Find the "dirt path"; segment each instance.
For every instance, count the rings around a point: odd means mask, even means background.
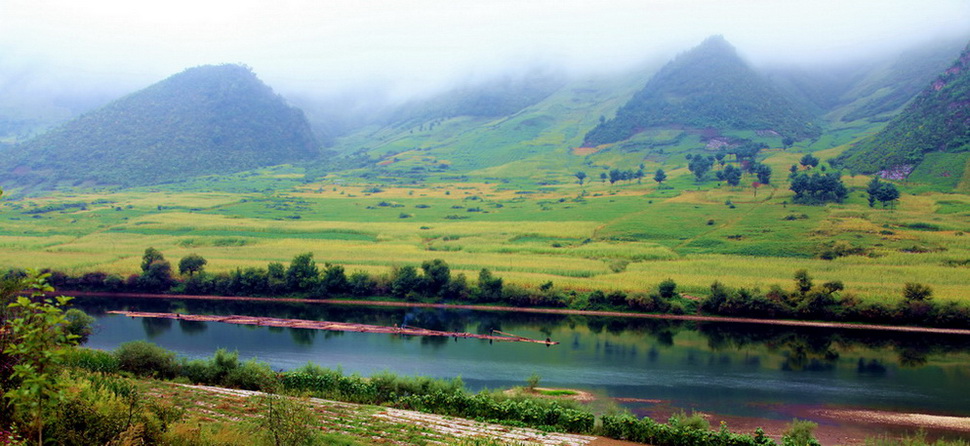
[[[350,431],[356,423],[374,423],[377,427],[384,426],[406,425],[415,427],[428,442],[448,444],[447,439],[468,438],[484,438],[495,439],[507,444],[527,446],[586,446],[592,444],[598,437],[583,435],[540,431],[534,429],[514,427],[480,422],[466,419],[383,407],[377,408],[316,398],[309,398],[304,400],[313,407],[321,424]],[[181,385],[182,388],[227,396],[247,398],[265,394],[261,392],[206,386]],[[616,443],[595,443],[599,445],[618,444]],[[329,416],[335,413],[342,415],[337,417]],[[357,416],[351,417],[351,412]]]
[[[215,300],[265,302],[280,302],[393,307],[464,309],[484,311],[523,312],[550,314],[625,317],[688,321],[741,323],[804,327],[873,330],[904,332],[962,335],[970,335],[970,329],[939,328],[829,322],[746,318],[711,316],[632,313],[604,311],[494,306],[459,304],[445,304],[329,299],[304,299],[290,298],[214,296],[94,292],[74,291],[61,291],[57,294],[80,296],[91,296],[183,300]]]

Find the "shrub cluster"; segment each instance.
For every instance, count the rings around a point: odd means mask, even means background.
[[[710,294],[701,303],[701,309],[707,313],[728,316],[777,319],[783,318],[888,324],[906,324],[941,327],[964,328],[970,327],[970,308],[951,302],[939,304],[932,300],[932,291],[928,286],[917,283],[906,283],[902,292],[903,299],[897,303],[885,302],[864,302],[853,294],[844,292],[844,284],[840,281],[832,281],[816,286],[806,270],[798,270],[795,275],[795,287],[790,292],[774,285],[766,292],[756,289],[740,288],[734,289],[716,281],[710,286]]]
[[[240,363],[237,354],[219,350],[211,358],[200,360],[178,359],[173,353],[141,340],[124,344],[112,353],[76,347],[67,358],[67,366],[99,374],[87,374],[86,382],[76,382],[51,428],[61,438],[115,438],[127,432],[142,441],[157,438],[167,426],[181,418],[184,412],[164,402],[146,404],[140,401],[137,390],[126,381],[108,374],[124,372],[139,376],[174,378],[202,384],[304,395],[358,403],[382,405],[519,426],[586,434],[596,433],[613,438],[643,442],[658,445],[775,446],[760,429],[753,435],[732,434],[723,423],[719,431],[711,431],[703,418],[676,415],[665,425],[647,418],[639,419],[628,413],[601,416],[601,428],[596,428],[596,416],[588,409],[574,402],[484,391],[469,393],[460,378],[445,380],[422,377],[401,377],[386,371],[367,378],[309,364],[293,371],[273,373],[266,364],[253,361]],[[94,428],[101,429],[95,436],[84,437]],[[806,435],[805,429],[798,429],[799,439]],[[812,441],[810,429],[807,434]]]
[[[295,256],[288,266],[275,262],[264,268],[237,269],[228,273],[210,274],[204,271],[205,260],[190,254],[193,268],[185,270],[189,276],[176,280],[161,253],[149,247],[142,261],[143,273],[126,278],[94,272],[75,277],[55,272],[51,274],[51,283],[65,289],[86,291],[127,292],[161,291],[182,294],[238,296],[293,296],[310,298],[386,296],[410,301],[443,302],[499,303],[519,307],[569,308],[579,310],[629,311],[686,314],[699,310],[714,315],[761,318],[785,318],[870,323],[906,324],[961,328],[970,327],[970,307],[953,302],[938,304],[929,298],[909,298],[906,290],[900,302],[865,302],[845,290],[842,281],[832,281],[816,286],[805,270],[796,272],[796,287],[791,292],[774,285],[766,291],[746,288],[733,289],[719,282],[714,282],[706,299],[699,303],[681,297],[673,280],[663,280],[653,291],[628,293],[621,291],[582,291],[557,288],[550,282],[534,288],[507,284],[488,269],[481,269],[475,281],[462,274],[452,274],[449,265],[441,259],[425,261],[418,267],[409,265],[393,268],[389,275],[374,276],[359,270],[348,275],[343,266],[327,263],[320,269],[309,252]],[[819,254],[825,258],[865,253],[843,243],[836,242]]]
[[[716,432],[708,429],[699,428],[695,425],[673,416],[667,424],[659,423],[649,418],[638,418],[630,414],[620,414],[618,415],[603,415],[602,420],[603,435],[612,438],[659,446],[686,446],[703,445],[726,446],[776,446],[775,442],[764,434],[760,428],[752,435],[739,434],[728,431],[726,425],[722,424],[720,430]]]

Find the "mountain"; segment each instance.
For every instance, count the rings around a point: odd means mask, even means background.
[[[929,155],[963,153],[970,151],[970,45],[968,45],[954,62],[923,89],[902,112],[891,120],[881,132],[860,141],[836,160],[859,172],[872,172],[889,169],[908,171],[910,167],[919,166]],[[958,172],[948,172],[947,176],[952,176]]]
[[[417,100],[406,103],[390,113],[385,119],[388,124],[399,126],[462,116],[478,118],[492,118],[512,115],[543,100],[561,88],[566,83],[561,74],[536,68],[520,73],[503,75],[485,81],[454,88],[427,99]]]
[[[772,130],[782,135],[799,139],[817,136],[820,132],[811,115],[782,94],[768,81],[758,74],[741,59],[734,48],[722,36],[714,36],[670,62],[658,72],[618,111],[613,119],[603,121],[585,136],[585,145],[591,146],[622,141],[645,129],[653,127],[678,127],[711,128],[722,130]]]
[[[80,117],[14,148],[10,157],[0,166],[14,186],[53,185],[61,182],[118,185],[146,185],[179,180],[200,175],[235,172],[257,167],[311,159],[319,155],[318,145],[302,111],[290,106],[255,76],[248,67],[237,65],[218,65],[191,68]]]
[[[553,181],[561,169],[577,170],[584,157],[569,155],[572,148],[579,146],[586,130],[596,125],[598,117],[617,109],[645,83],[644,68],[639,71],[574,77],[532,70],[527,74],[506,75],[447,91],[422,101],[416,100],[381,117],[379,123],[372,123],[338,138],[331,150],[346,155],[366,171],[351,171],[352,176],[373,175],[384,181],[415,181],[431,177],[452,177],[469,174],[492,178],[526,177],[538,182]],[[309,169],[314,176],[333,171],[339,163],[334,159],[328,158]]]
[[[776,68],[767,72],[768,78],[788,96],[805,105],[817,115],[832,113],[828,118],[838,125],[863,119],[873,122],[885,122],[897,113],[931,81],[951,64],[955,55],[959,54],[967,40],[954,38],[922,44],[892,55],[867,57],[862,55],[852,60],[834,65],[803,67]]]

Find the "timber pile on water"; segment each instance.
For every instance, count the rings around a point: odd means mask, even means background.
[[[200,315],[173,313],[165,313],[122,311],[109,311],[108,313],[134,317],[174,319],[179,320],[207,322],[219,322],[235,324],[308,329],[370,333],[380,333],[416,336],[430,336],[483,339],[493,341],[516,342],[525,342],[549,345],[555,345],[560,343],[549,339],[541,340],[533,339],[494,330],[488,335],[463,332],[451,332],[426,329],[404,325],[400,326],[383,326],[341,322],[307,320],[235,315],[222,316],[216,315]]]

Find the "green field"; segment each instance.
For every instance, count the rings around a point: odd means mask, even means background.
[[[349,273],[358,270],[381,274],[395,267],[441,257],[455,270],[472,276],[487,267],[508,281],[531,287],[551,281],[557,286],[579,289],[647,291],[665,278],[673,278],[684,292],[701,295],[714,280],[743,287],[789,286],[794,270],[807,269],[818,281],[843,280],[848,290],[870,299],[897,299],[904,282],[928,283],[940,300],[963,300],[970,295],[970,196],[929,191],[918,185],[899,185],[904,194],[894,209],[868,208],[865,197],[866,176],[844,178],[852,190],[846,203],[812,207],[792,204],[783,173],[776,173],[776,185],[754,189],[748,176],[735,188],[710,180],[698,183],[684,168],[672,168],[662,190],[649,177],[611,184],[592,177],[581,187],[567,168],[531,172],[537,177],[555,177],[555,184],[517,188],[516,184],[470,175],[460,181],[430,180],[414,186],[390,185],[335,175],[305,184],[298,168],[283,167],[193,183],[94,193],[55,193],[41,197],[6,197],[0,206],[0,267],[52,268],[72,273],[102,271],[125,275],[137,273],[144,248],[155,247],[172,260],[194,252],[209,260],[207,270],[215,272],[288,261],[296,254],[311,251],[318,261],[344,265]],[[765,162],[779,171],[800,155],[771,149]],[[834,244],[857,250],[852,254],[825,261],[818,256]],[[584,157],[580,155],[566,155],[554,161],[563,167]]]

